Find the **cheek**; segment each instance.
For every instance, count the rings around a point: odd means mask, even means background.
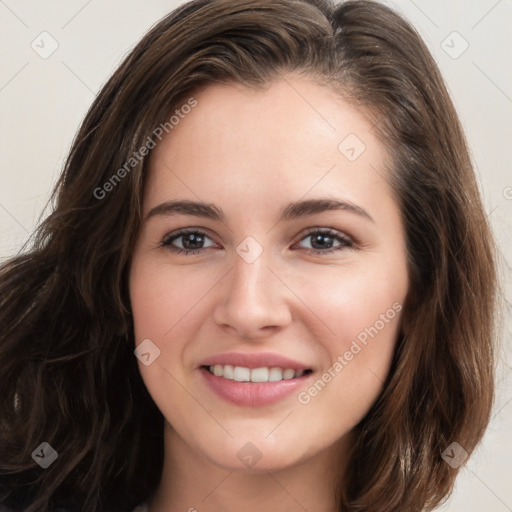
[[[304,303],[321,318],[323,327],[315,332],[315,337],[325,353],[328,361],[313,389],[306,390],[307,396],[303,396],[303,403],[321,394],[318,404],[326,400],[333,404],[343,404],[344,409],[361,418],[371,406],[383,388],[390,367],[401,325],[401,313],[407,290],[407,275],[404,264],[384,265],[381,260],[373,265],[366,265],[363,270],[353,267],[330,267],[329,272],[317,275],[314,288],[310,287],[311,275],[299,288]]]
[[[183,363],[183,354],[191,335],[195,330],[191,324],[197,320],[201,297],[205,294],[203,288],[208,285],[203,276],[187,274],[185,280],[184,275],[159,261],[151,261],[134,258],[130,271],[129,286],[135,337],[135,345],[139,345],[143,340],[149,339],[158,347],[159,355],[151,364],[146,366],[139,360],[138,365],[141,376],[149,393],[168,421],[178,425],[183,421],[181,412],[186,409],[194,410],[194,404],[180,383],[184,381],[185,369]]]
[[[181,330],[197,321],[198,306],[206,293],[213,286],[217,280],[213,272],[191,272],[186,268],[181,272],[159,261],[143,262],[134,261],[130,274],[130,297],[133,313],[135,332],[137,342],[146,337],[153,338],[164,344],[167,338],[174,338],[176,330]]]
[[[166,417],[178,421],[174,416],[177,405],[183,403],[190,407],[195,407],[190,398],[179,384],[188,378],[192,362],[186,353],[208,313],[205,309],[207,303],[205,295],[219,280],[218,272],[193,272],[190,267],[184,267],[182,271],[167,264],[159,258],[149,261],[142,258],[134,258],[130,272],[129,288],[132,308],[135,339],[135,345],[139,345],[144,339],[149,339],[159,348],[159,356],[149,367],[138,361],[139,371],[149,392]]]
[[[295,288],[306,306],[318,316],[324,326],[320,338],[333,357],[349,349],[352,341],[357,339],[362,343],[378,336],[380,340],[395,339],[400,322],[400,313],[407,289],[406,279],[402,272],[387,272],[381,265],[375,272],[367,267],[363,269],[344,267],[321,269],[312,277],[310,272],[307,279],[302,278]],[[316,286],[310,286],[313,281]]]

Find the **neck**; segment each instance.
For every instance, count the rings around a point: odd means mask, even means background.
[[[164,440],[165,454],[162,475],[157,491],[149,503],[149,512],[214,512],[232,510],[244,510],[244,512],[259,512],[263,510],[271,510],[275,512],[302,512],[306,510],[314,510],[320,512],[336,512],[335,491],[345,472],[347,456],[352,438],[351,433],[340,440],[337,444],[307,460],[298,462],[291,466],[270,471],[252,472],[220,467],[201,453],[195,452],[172,428],[168,422],[164,422]]]

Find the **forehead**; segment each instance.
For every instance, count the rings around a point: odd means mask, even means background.
[[[159,200],[167,200],[170,193],[188,197],[209,195],[236,201],[234,194],[242,194],[247,202],[252,194],[260,200],[264,196],[274,197],[278,195],[302,196],[314,187],[317,193],[350,190],[357,196],[364,188],[367,192],[387,186],[382,178],[387,152],[372,131],[372,124],[365,115],[333,91],[306,79],[288,77],[273,82],[264,90],[249,89],[239,84],[227,85],[216,84],[208,86],[193,94],[196,106],[181,115],[179,121],[152,152],[147,190],[152,203]]]

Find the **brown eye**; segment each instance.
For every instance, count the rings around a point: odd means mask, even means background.
[[[321,230],[317,229],[308,233],[302,240],[310,240],[310,244],[311,248],[306,248],[306,253],[317,254],[327,254],[347,248],[353,248],[354,244],[352,240],[345,235],[333,230]]]
[[[204,246],[205,240],[210,238],[204,232],[192,229],[185,230],[182,230],[170,236],[168,236],[159,244],[178,254],[183,254],[187,255],[194,254],[198,254],[202,249],[209,248]],[[182,247],[176,246],[175,242],[182,245]]]

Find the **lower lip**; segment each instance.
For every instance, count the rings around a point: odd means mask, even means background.
[[[303,375],[301,377],[273,382],[256,383],[248,382],[240,382],[223,378],[214,375],[205,368],[199,368],[208,386],[218,395],[227,401],[237,405],[255,407],[268,405],[279,401],[296,392],[299,387],[303,386],[306,380],[310,378],[311,373]]]

